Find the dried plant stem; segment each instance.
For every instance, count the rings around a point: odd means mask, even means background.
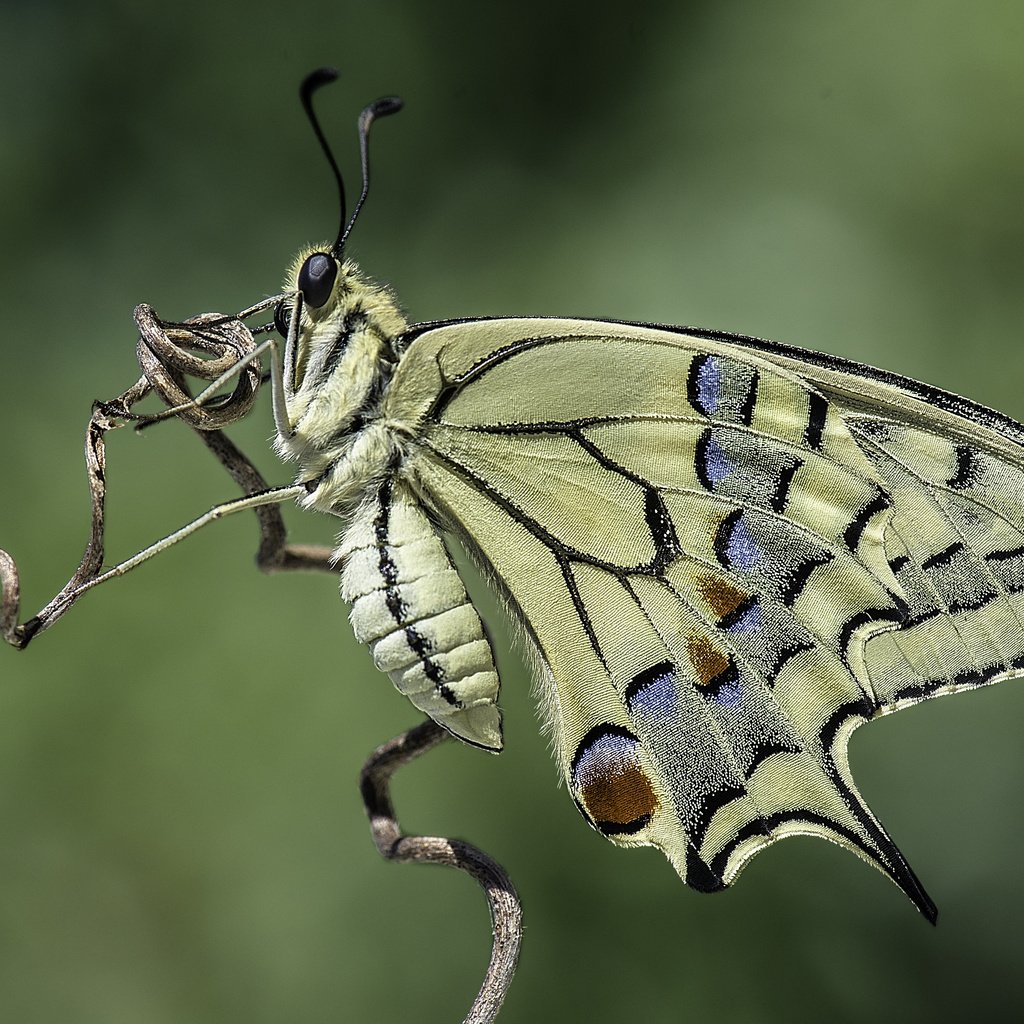
[[[389,791],[390,780],[395,771],[450,737],[435,722],[427,721],[379,747],[365,764],[361,774],[360,787],[375,844],[384,858],[401,863],[439,864],[463,870],[477,881],[486,894],[491,915],[493,935],[492,953],[486,977],[463,1024],[489,1024],[496,1018],[515,974],[522,937],[522,915],[520,902],[510,878],[502,867],[479,849],[461,840],[438,837],[404,835],[395,814]]]
[[[115,399],[95,405],[86,429],[85,458],[91,505],[90,535],[80,564],[66,584],[41,611],[20,623],[20,578],[14,558],[0,550],[0,638],[22,650],[32,639],[55,623],[88,590],[103,578],[106,486],[105,434],[129,423],[147,423],[147,418],[132,411],[135,405],[154,391],[169,405],[182,407],[177,417],[190,425],[247,496],[270,490],[259,471],[219,429],[244,417],[251,409],[260,381],[260,366],[252,358],[256,346],[251,332],[238,318],[217,314],[204,314],[177,325],[161,322],[150,307],[142,305],[134,313],[139,332],[138,357],[144,373],[137,383]],[[287,545],[283,520],[277,507],[268,503],[255,508],[262,534],[256,562],[266,573],[300,569],[331,571],[328,547]],[[219,380],[235,366],[239,380],[232,394],[192,407],[185,375],[207,380]]]
[[[8,553],[0,549],[0,638],[20,650],[65,614],[85,591],[124,568],[138,563],[139,556],[103,572],[106,487],[105,433],[129,423],[142,424],[164,418],[164,414],[148,418],[133,412],[133,406],[155,391],[196,433],[248,498],[271,490],[255,466],[219,429],[243,417],[250,410],[261,379],[252,332],[237,317],[207,313],[180,324],[162,323],[148,306],[139,306],[134,314],[140,333],[138,352],[143,375],[130,389],[111,401],[96,403],[86,429],[85,459],[91,502],[90,533],[81,562],[69,581],[40,612],[20,624],[20,579],[16,563]],[[515,973],[522,936],[522,909],[509,876],[499,864],[472,845],[456,839],[403,835],[388,793],[392,774],[450,736],[429,720],[377,749],[363,768],[360,784],[375,843],[382,856],[398,862],[442,864],[468,873],[486,893],[493,926],[492,954],[486,976],[464,1024],[488,1024],[495,1020]],[[261,530],[256,562],[264,572],[334,571],[329,547],[289,544],[280,510],[276,503],[253,506]],[[191,398],[185,379],[186,375],[220,383],[235,375],[239,378],[233,394],[196,404]]]
[[[20,579],[15,561],[6,551],[0,551],[0,635],[6,642],[19,649],[25,648],[35,635],[49,627],[71,607],[82,587],[99,575],[103,564],[106,482],[105,433],[121,425],[115,417],[115,410],[129,408],[148,394],[151,389],[144,376],[131,388],[112,402],[98,404],[94,409],[86,430],[84,454],[91,500],[90,535],[79,567],[61,590],[40,612],[23,623],[19,623],[20,601]]]

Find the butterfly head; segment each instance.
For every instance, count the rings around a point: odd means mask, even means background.
[[[406,328],[406,322],[389,290],[364,276],[354,261],[336,257],[328,246],[307,247],[298,254],[286,276],[284,297],[278,305],[274,321],[286,340],[283,364],[284,399],[291,428],[287,436],[278,437],[281,454],[301,460],[313,474],[337,454],[336,449],[372,416],[397,360],[396,340]]]
[[[347,240],[367,197],[369,186],[369,131],[375,119],[397,112],[403,104],[395,97],[386,97],[368,105],[358,117],[363,189],[350,217],[347,213],[344,180],[311,104],[314,91],[338,77],[334,69],[320,69],[307,77],[299,91],[303,106],[335,177],[339,199],[339,229],[335,241],[301,250],[286,275],[285,292],[275,311],[275,325],[286,340],[284,360],[284,393],[291,431],[278,439],[283,454],[302,459],[311,449],[322,453],[355,429],[371,411],[395,359],[393,340],[405,328],[405,322],[389,292],[363,276],[354,262],[344,256]]]

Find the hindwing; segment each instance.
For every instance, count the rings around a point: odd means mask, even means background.
[[[949,395],[857,366],[749,339],[657,327],[574,320],[493,320],[431,325],[411,330],[383,411],[412,434],[402,472],[424,501],[465,544],[507,597],[536,649],[546,687],[545,710],[570,793],[593,826],[619,844],[659,846],[689,885],[707,892],[731,883],[749,858],[781,837],[810,833],[841,843],[888,874],[929,918],[936,912],[907,863],[860,797],[850,775],[846,747],[856,725],[912,702],[1013,675],[1024,661],[1024,482],[1020,425]]]

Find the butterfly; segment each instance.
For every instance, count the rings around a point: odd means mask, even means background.
[[[1024,427],[1004,415],[927,385],[842,359],[719,331],[596,320],[498,317],[409,325],[388,290],[367,278],[344,252],[350,220],[335,243],[300,252],[287,276],[277,320],[287,339],[274,387],[278,453],[299,464],[300,504],[347,520],[335,555],[355,635],[415,707],[460,740],[496,753],[502,746],[499,680],[488,635],[449,552],[454,537],[502,597],[531,657],[556,760],[579,811],[594,828],[619,846],[657,846],[689,887],[708,893],[731,884],[751,857],[788,835],[813,835],[838,843],[887,874],[931,921],[937,910],[903,856],[857,792],[846,746],[858,725],[929,698],[995,682],[1024,669]],[[386,100],[363,114],[363,154],[372,118],[398,108]]]
[[[391,97],[370,105],[359,118],[364,190],[348,219],[341,176],[311,106],[311,95],[337,73],[321,69],[302,85],[303,104],[340,186],[342,225],[335,242],[302,250],[288,272],[273,318],[285,344],[270,366],[277,452],[299,466],[295,484],[234,506],[289,499],[344,521],[335,557],[355,636],[416,708],[458,739],[490,752],[503,748],[498,676],[491,641],[451,553],[463,548],[503,600],[532,663],[544,722],[569,793],[588,824],[619,846],[656,846],[691,889],[712,893],[731,884],[754,855],[790,835],[813,835],[838,843],[885,873],[932,922],[937,910],[900,851],[856,790],[846,748],[858,725],[932,697],[989,684],[1024,672],[1024,426],[995,411],[925,384],[843,359],[725,332],[639,323],[559,318],[483,318],[409,324],[389,290],[366,277],[344,250],[367,193],[369,127],[401,106]]]

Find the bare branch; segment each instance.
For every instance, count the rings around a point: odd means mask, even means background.
[[[0,549],[0,636],[8,643],[17,648],[23,647],[18,620],[20,606],[20,580],[15,561],[7,552]]]
[[[90,535],[80,565],[64,587],[39,613],[22,624],[18,623],[20,599],[20,581],[16,564],[9,554],[0,550],[0,585],[3,589],[3,598],[0,604],[0,634],[6,642],[22,650],[36,634],[47,628],[72,606],[81,587],[100,573],[104,556],[104,529],[106,484],[105,433],[121,425],[116,418],[152,390],[144,377],[121,396],[107,403],[97,403],[87,426],[84,452],[91,502],[91,518]]]
[[[423,863],[450,866],[466,872],[478,882],[486,894],[492,919],[493,939],[491,959],[483,984],[463,1024],[490,1024],[497,1016],[515,974],[522,937],[522,914],[520,902],[510,878],[499,864],[477,848],[461,840],[438,837],[410,836],[403,833],[394,811],[389,792],[390,779],[396,770],[451,737],[432,721],[427,721],[379,747],[365,764],[360,777],[361,793],[370,821],[374,841],[383,858],[402,863]]]
[[[90,535],[80,565],[59,593],[37,614],[20,624],[20,579],[16,563],[9,554],[0,550],[0,635],[8,643],[21,650],[38,634],[56,622],[101,575],[103,565],[106,486],[105,433],[129,422],[145,420],[131,409],[154,389],[167,403],[187,402],[190,398],[184,378],[186,374],[216,381],[228,368],[251,355],[256,346],[251,332],[237,317],[206,313],[177,325],[161,323],[149,307],[141,306],[136,309],[136,321],[140,332],[138,354],[144,375],[134,386],[113,400],[95,403],[86,431],[85,458],[91,505]],[[260,367],[251,361],[242,368],[234,393],[199,407],[188,407],[179,415],[198,431],[207,431],[236,421],[248,413],[260,382]],[[276,517],[261,515],[260,565],[295,562],[319,569],[318,557],[325,549],[299,549],[294,555],[284,543],[284,525],[276,508]],[[222,449],[228,455],[218,454],[218,441],[208,443],[247,494],[267,486],[253,466],[224,437]],[[249,489],[236,474],[237,466],[252,472],[242,478],[258,485]],[[192,352],[200,352],[209,358],[198,358]]]
[[[212,313],[202,314],[179,324],[161,321],[151,307],[141,303],[133,313],[139,332],[137,356],[144,375],[154,390],[179,419],[200,430],[220,429],[243,418],[251,409],[261,381],[260,360],[253,358],[256,348],[253,334],[238,317]],[[196,405],[185,382],[185,376],[213,382],[237,373],[237,382],[233,394]],[[193,352],[204,353],[203,357],[195,356]]]
[[[148,306],[135,310],[140,333],[138,352],[144,375],[131,389],[109,402],[96,403],[86,431],[85,458],[91,502],[90,534],[80,565],[66,585],[37,615],[19,625],[20,579],[14,558],[0,549],[0,637],[19,650],[60,618],[88,588],[103,580],[106,481],[105,433],[131,422],[143,425],[162,419],[133,413],[133,406],[154,391],[194,430],[244,493],[251,497],[271,490],[255,466],[219,429],[242,418],[250,409],[261,379],[252,334],[239,318],[207,313],[180,324],[162,323]],[[466,872],[478,882],[487,896],[493,931],[492,955],[486,976],[464,1024],[489,1024],[495,1020],[515,973],[522,936],[522,910],[513,885],[503,868],[479,849],[458,839],[403,835],[390,801],[389,786],[392,773],[450,736],[430,720],[379,748],[363,768],[360,785],[377,849],[388,860],[446,865]],[[289,544],[279,506],[267,504],[254,508],[261,532],[256,564],[267,573],[301,570],[333,571],[330,547]],[[220,382],[237,371],[238,380],[233,394],[202,401],[192,400],[185,377]]]

